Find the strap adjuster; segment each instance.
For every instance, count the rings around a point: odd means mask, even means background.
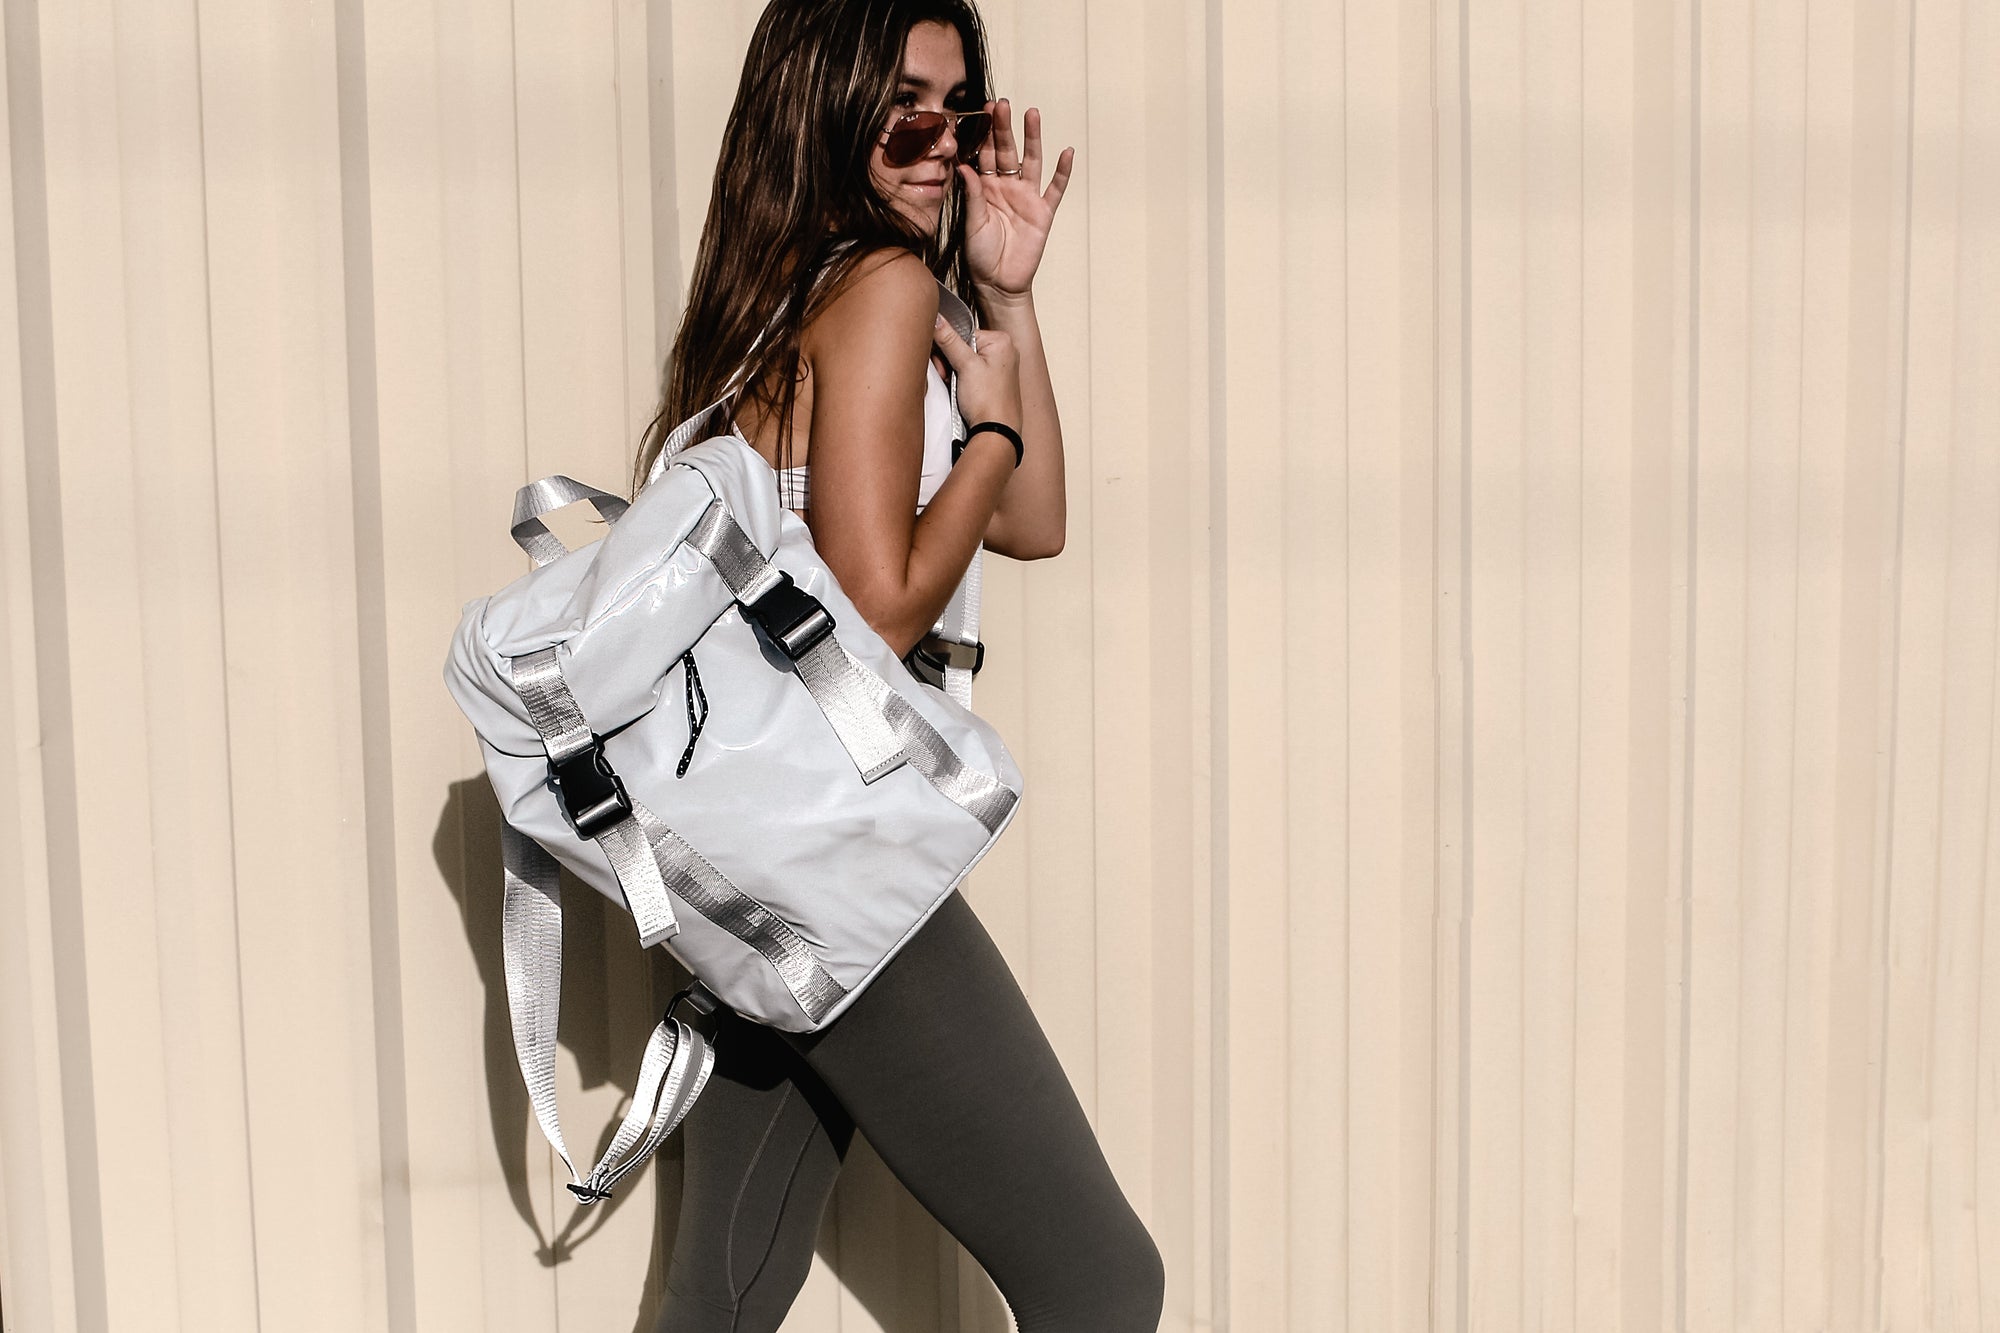
[[[601,738],[593,734],[590,745],[560,761],[550,760],[550,773],[565,811],[579,836],[588,839],[600,837],[632,814],[632,802],[604,752]]]
[[[939,671],[949,668],[968,671],[976,675],[983,665],[985,646],[981,640],[970,644],[944,638],[933,632],[925,635],[915,647],[914,651],[926,664]]]
[[[834,620],[818,599],[798,588],[788,573],[779,570],[779,581],[752,602],[743,604],[745,612],[762,628],[767,636],[793,661],[799,660],[834,629]]]
[[[697,1020],[713,1019],[721,1007],[721,1001],[698,980],[678,993],[667,1004],[662,1021],[672,1020],[676,1009],[685,1004]]]

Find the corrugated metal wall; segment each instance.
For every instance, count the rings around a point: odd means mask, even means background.
[[[989,0],[1001,86],[1080,156],[1039,290],[1071,447],[1071,543],[1054,563],[989,562],[991,660],[979,697],[1030,773],[1029,807],[969,892],[1018,971],[1169,1265],[1172,1330],[2000,1329],[2000,911],[1989,914],[2000,550],[2000,11],[1980,0]],[[504,527],[514,487],[557,469],[617,488],[654,397],[754,1],[5,0],[0,479],[0,1310],[17,1330],[647,1329],[678,1188],[678,1147],[611,1208],[575,1216],[517,1090],[498,972],[496,812],[437,668],[460,605],[523,568]],[[993,1290],[865,1151],[848,1168],[791,1330],[1005,1330]],[[615,912],[575,913],[562,1092],[579,1126],[610,1119],[664,988]]]

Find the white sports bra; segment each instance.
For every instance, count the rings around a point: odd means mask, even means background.
[[[963,428],[950,387],[937,369],[935,361],[926,358],[927,377],[924,404],[924,441],[917,504],[919,512],[928,504],[952,467],[951,445]],[[780,470],[777,475],[781,506],[790,509],[807,509],[810,503],[810,464]],[[939,307],[969,346],[973,343],[974,329],[971,311],[956,294],[939,281]],[[744,439],[732,418],[731,432]]]

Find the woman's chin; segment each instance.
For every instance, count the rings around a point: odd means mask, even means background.
[[[925,205],[920,202],[906,199],[901,203],[899,210],[906,219],[924,235],[935,235],[939,228],[942,210],[940,204]]]

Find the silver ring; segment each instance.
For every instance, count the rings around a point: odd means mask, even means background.
[[[992,174],[1016,176],[1023,174],[1023,168],[1019,166],[1011,170],[998,169]]]
[[[1008,173],[1003,173],[997,170],[981,170],[977,173],[982,176],[991,176],[999,174],[1010,174]]]

